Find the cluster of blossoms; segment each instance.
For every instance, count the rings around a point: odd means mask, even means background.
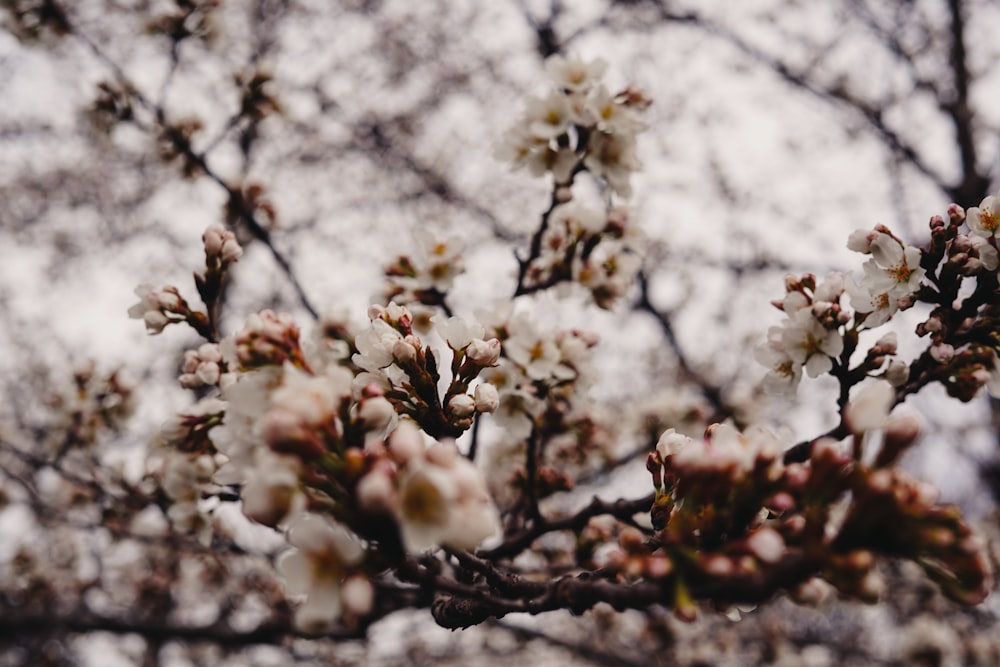
[[[632,88],[613,96],[600,81],[607,64],[600,60],[586,62],[577,58],[554,55],[545,64],[555,88],[547,97],[530,99],[523,117],[509,129],[495,152],[499,158],[512,163],[515,168],[527,167],[536,177],[550,172],[553,176],[552,204],[532,242],[530,257],[520,260],[519,293],[538,290],[566,282],[583,286],[597,305],[606,309],[625,294],[640,269],[642,240],[637,230],[628,224],[627,208],[610,205],[612,192],[625,198],[631,195],[630,175],[641,167],[635,150],[637,134],[646,128],[640,117],[650,101]],[[582,203],[574,198],[573,184],[580,172],[589,172],[606,193],[605,211]]]
[[[571,199],[557,205],[550,211],[537,256],[528,265],[524,280],[529,285],[552,285],[565,280],[583,287],[597,306],[607,309],[624,296],[641,268],[642,256],[642,236],[636,228],[628,225],[628,210],[621,206],[612,207],[606,212],[591,208]],[[562,189],[560,197],[569,191]]]
[[[577,58],[554,55],[547,60],[546,68],[556,88],[544,98],[529,98],[523,117],[508,130],[496,152],[498,158],[512,163],[515,168],[527,168],[536,177],[551,172],[557,185],[570,185],[577,172],[584,168],[605,181],[614,192],[625,197],[631,196],[630,175],[641,166],[636,154],[636,135],[646,128],[639,115],[651,102],[638,91],[630,88],[614,95],[600,82],[607,64],[602,60],[587,62]]]
[[[600,403],[588,398],[587,393],[595,379],[592,360],[593,348],[600,342],[596,334],[579,330],[544,330],[524,313],[514,313],[505,307],[479,313],[480,319],[488,323],[487,328],[502,344],[502,353],[496,366],[485,371],[482,378],[498,390],[499,406],[491,417],[503,431],[490,449],[491,470],[510,470],[509,474],[492,476],[494,496],[508,507],[524,500],[524,492],[530,483],[524,465],[526,444],[532,442],[538,456],[532,492],[536,499],[574,488],[573,473],[589,469],[607,459],[614,443],[604,424],[616,418],[605,414]]]
[[[428,319],[434,314],[436,307],[443,305],[445,297],[452,287],[456,278],[465,271],[462,254],[465,249],[465,243],[459,238],[442,240],[422,229],[415,232],[418,248],[414,255],[402,255],[383,269],[387,284],[381,298],[382,303],[394,303],[407,306],[413,314],[418,331],[426,331],[429,327]]]
[[[888,321],[894,313],[912,305],[915,295],[926,272],[920,265],[921,257],[920,249],[905,244],[897,238],[883,225],[872,231],[858,230],[849,237],[848,246],[851,250],[872,256],[863,266],[863,278],[860,283],[852,280],[847,289],[854,309],[861,316],[867,328],[874,328]]]
[[[797,458],[767,431],[714,424],[698,439],[667,428],[646,461],[654,489],[649,498],[609,505],[598,500],[568,520],[551,519],[539,500],[574,487],[574,472],[603,463],[614,439],[586,394],[595,379],[591,359],[597,336],[577,330],[546,331],[511,303],[469,319],[453,316],[445,299],[462,267],[460,243],[423,238],[420,257],[401,257],[388,268],[386,300],[369,308],[367,326],[356,332],[344,318],[325,318],[311,338],[304,338],[291,317],[266,310],[250,316],[241,330],[225,338],[219,333],[217,311],[226,270],[242,253],[232,234],[214,226],[204,233],[205,271],[194,278],[206,310],[194,311],[174,288],[143,288],[131,316],[143,319],[152,334],[183,320],[208,341],[185,354],[180,382],[204,397],[165,427],[160,483],[174,525],[212,540],[214,506],[238,499],[246,518],[284,532],[291,548],[277,563],[290,592],[308,595],[295,616],[298,627],[311,632],[359,620],[399,591],[436,594],[432,612],[444,627],[458,627],[515,611],[588,608],[608,594],[635,607],[664,602],[689,619],[699,598],[720,604],[761,602],[782,589],[805,597],[819,585],[867,600],[879,594],[876,555],[902,557],[918,562],[952,599],[975,604],[992,585],[982,546],[953,509],[939,506],[929,488],[891,467],[918,437],[913,418],[889,415],[897,402],[934,380],[962,399],[997,380],[1000,323],[995,198],[966,213],[957,207],[931,221],[932,241],[928,250],[906,245],[884,227],[852,235],[849,247],[870,256],[858,282],[833,272],[820,282],[813,275],[787,278],[785,297],[774,304],[786,315],[756,355],[771,370],[764,384],[778,392],[793,392],[803,375],[832,374],[841,384],[841,424]],[[641,263],[626,210],[613,205],[613,195],[628,196],[644,97],[630,88],[614,96],[598,82],[605,64],[555,56],[546,63],[557,90],[533,101],[497,152],[537,174],[553,173],[553,197],[520,267],[514,298],[569,282],[585,286],[597,306],[608,307],[626,292]],[[570,570],[590,562],[601,586],[585,590],[589,576],[529,582],[503,566],[551,531],[586,526]],[[897,358],[896,334],[885,334],[852,366],[861,335],[919,301],[935,306],[916,333],[931,338],[927,353],[908,364]],[[492,452],[498,462],[513,453],[520,462],[506,479],[503,522],[492,490],[474,463],[480,417],[488,414],[500,432]],[[573,197],[574,178],[586,170],[606,195],[603,210],[589,208]],[[697,423],[707,411],[699,402],[682,401],[675,424]],[[599,544],[616,538],[620,548],[602,556]],[[503,531],[501,544],[469,554]],[[449,550],[446,562],[427,555],[439,547]],[[648,509],[650,524],[633,520]],[[491,483],[504,477],[491,465]],[[972,236],[958,232],[967,219]]]
[[[446,318],[434,317],[430,322],[451,351],[451,383],[442,398],[437,390],[440,376],[437,352],[425,344],[414,332],[414,319],[409,309],[391,302],[388,307],[374,305],[368,310],[372,325],[356,337],[357,352],[351,360],[362,371],[355,380],[355,387],[376,387],[383,392],[398,413],[412,417],[425,431],[434,436],[456,437],[470,427],[476,414],[493,412],[498,406],[497,391],[491,384],[481,381],[468,393],[483,371],[497,364],[501,352],[500,341],[494,338],[484,340],[485,331],[482,326],[457,317]]]
[[[818,286],[813,276],[786,278],[786,297],[775,305],[788,316],[782,325],[770,328],[766,342],[756,349],[756,358],[769,369],[763,385],[773,393],[794,393],[804,369],[811,378],[830,372],[848,389],[868,375],[879,374],[900,390],[900,399],[932,381],[941,381],[953,396],[968,401],[983,385],[996,392],[1000,375],[996,356],[1000,343],[995,330],[998,324],[997,287],[998,252],[992,210],[997,198],[989,197],[978,207],[965,211],[956,205],[950,206],[947,220],[937,215],[930,220],[931,244],[924,250],[904,243],[883,226],[854,232],[848,240],[848,248],[871,256],[864,264],[862,278],[846,281],[840,274],[832,273]],[[891,332],[883,336],[854,368],[849,365],[861,332],[884,325],[898,312],[918,303],[928,304],[933,308],[928,318],[917,326],[917,335],[930,337],[926,352],[909,365],[896,357],[896,335]],[[851,310],[840,304],[844,293],[849,297]],[[964,223],[970,233],[961,231]]]
[[[378,561],[446,546],[471,550],[499,529],[498,515],[478,469],[449,441],[470,427],[475,414],[495,411],[499,403],[498,391],[478,375],[498,363],[502,345],[496,338],[484,339],[485,328],[456,317],[432,319],[431,327],[452,352],[451,382],[443,397],[439,392],[439,354],[414,334],[412,313],[406,308],[393,303],[370,308],[371,324],[342,349],[349,327],[328,318],[314,339],[304,341],[293,319],[267,310],[251,315],[241,330],[217,343],[211,341],[185,353],[180,379],[185,388],[214,390],[163,428],[158,471],[161,489],[171,502],[167,515],[177,529],[197,534],[206,545],[213,538],[212,512],[221,500],[240,498],[244,515],[257,523],[286,530],[293,550],[279,562],[292,591],[310,592],[296,617],[300,628],[314,630],[329,626],[341,614],[362,615],[372,608]],[[207,307],[211,306],[208,285],[217,291],[227,265],[238,256],[212,228],[204,235],[207,271],[195,278]],[[184,321],[204,323],[212,318],[185,305],[189,312]],[[370,565],[370,552],[381,554]]]
[[[831,272],[822,283],[817,284],[815,276],[808,275],[798,278],[789,275],[786,279],[786,295],[784,299],[773,304],[787,315],[783,324],[769,328],[766,342],[755,350],[757,360],[771,370],[764,380],[764,387],[773,393],[792,394],[801,379],[803,367],[810,377],[816,377],[831,370],[844,349],[844,339],[840,329],[850,318],[850,313],[842,309],[840,299],[844,291],[843,275]]]
[[[132,414],[134,407],[133,393],[134,389],[117,371],[106,374],[98,373],[92,364],[75,371],[73,375],[73,391],[66,393],[52,393],[46,397],[46,403],[52,414],[51,418],[39,426],[39,431],[46,434],[45,449],[51,458],[60,458],[72,452],[90,450],[96,443],[102,433],[118,430]]]
[[[916,560],[950,597],[968,604],[983,600],[993,582],[983,543],[960,520],[954,508],[939,506],[932,488],[891,467],[917,439],[920,425],[912,415],[890,415],[894,393],[889,385],[879,382],[868,386],[845,408],[852,449],[828,437],[814,441],[809,458],[802,462],[784,462],[783,447],[770,433],[757,429],[741,433],[729,425],[712,425],[700,441],[667,429],[646,462],[656,489],[651,521],[656,532],[651,540],[637,540],[625,533],[620,536],[621,550],[609,563],[627,575],[661,580],[673,586],[675,611],[683,617],[697,611],[693,601],[704,587],[722,587],[731,603],[754,602],[771,586],[805,594],[821,581],[847,595],[875,601],[884,587],[874,567],[878,551]],[[873,441],[865,436],[876,431],[882,435],[876,452],[863,451]]]
[[[191,311],[187,303],[179,294],[175,288],[167,287],[158,290],[147,284],[140,284],[135,290],[135,294],[140,298],[140,302],[134,305],[127,312],[132,319],[142,319],[149,334],[160,334],[168,324],[186,321]]]

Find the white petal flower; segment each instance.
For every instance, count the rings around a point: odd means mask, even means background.
[[[875,382],[862,389],[848,405],[845,412],[845,418],[848,425],[855,434],[882,428],[886,422],[895,400],[895,391],[891,385],[885,382]]]
[[[362,560],[363,548],[347,530],[323,517],[305,514],[295,520],[288,533],[288,541],[297,549],[284,554],[277,560],[277,569],[285,580],[287,590],[293,594],[307,593],[309,597],[296,614],[296,626],[303,630],[316,631],[328,628],[341,615],[341,583],[348,569]]]
[[[981,203],[979,207],[972,207],[966,211],[966,222],[973,233],[987,239],[1000,237],[1000,195],[986,197]]]
[[[582,92],[588,90],[604,73],[607,67],[607,62],[599,58],[589,62],[574,56],[565,56],[557,54],[548,58],[545,63],[546,71],[558,87],[573,92]]]
[[[635,138],[628,135],[612,134],[604,132],[595,132],[591,137],[584,163],[588,170],[596,176],[604,178],[613,191],[624,197],[630,197],[632,192],[630,182],[631,173],[642,168],[636,153]]]
[[[466,348],[476,339],[482,339],[485,334],[484,328],[476,322],[470,322],[456,316],[445,319],[437,315],[431,318],[436,327],[438,332],[453,350],[461,350]]]
[[[355,338],[355,342],[358,352],[351,359],[364,370],[376,371],[390,365],[394,360],[393,352],[395,344],[403,338],[402,334],[382,319],[374,319],[368,329],[364,331]]]
[[[763,389],[769,394],[785,396],[789,397],[794,395],[802,374],[802,365],[791,358],[785,351],[783,339],[784,328],[777,326],[769,328],[767,341],[757,346],[754,351],[755,360],[770,370],[762,382]]]
[[[412,553],[419,553],[437,547],[449,526],[451,506],[458,496],[458,489],[446,471],[436,466],[417,464],[412,464],[401,478],[399,493],[399,503],[401,535],[405,549]]]
[[[568,130],[572,119],[572,111],[569,101],[565,95],[560,92],[553,92],[545,98],[529,98],[527,102],[526,118],[528,130],[533,136],[548,140],[559,136]]]
[[[672,427],[663,433],[658,440],[656,447],[657,452],[663,460],[681,451],[686,447],[692,444],[693,440],[689,437],[677,432]]]
[[[921,251],[913,246],[904,246],[887,234],[879,234],[871,244],[872,259],[863,265],[865,286],[874,294],[888,294],[897,298],[907,297],[916,292],[925,273],[924,269],[920,267]]]
[[[793,361],[804,366],[810,377],[817,377],[833,368],[831,357],[835,358],[840,355],[843,349],[843,339],[837,330],[827,329],[813,317],[811,310],[802,309],[786,321],[782,337],[784,350]]]
[[[898,309],[898,300],[889,293],[874,294],[863,285],[858,283],[852,278],[846,289],[852,308],[859,313],[867,314],[865,321],[865,326],[870,329],[881,325],[888,321]]]

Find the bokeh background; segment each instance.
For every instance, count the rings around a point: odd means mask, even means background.
[[[255,200],[271,246],[242,229],[246,247],[227,292],[224,329],[236,330],[247,313],[267,307],[292,313],[309,329],[309,306],[363,323],[387,262],[418,247],[417,229],[464,242],[467,272],[449,298],[455,312],[469,315],[514,292],[517,248],[524,249],[548,202],[548,183],[493,159],[496,141],[521,112],[527,96],[545,92],[544,58],[555,53],[605,59],[611,89],[638,86],[654,101],[639,148],[644,170],[633,178],[632,218],[644,234],[649,307],[642,307],[638,289],[610,312],[598,311],[578,297],[542,295],[520,305],[542,324],[585,327],[601,333],[599,396],[610,411],[653,410],[676,415],[691,407],[768,425],[795,443],[835,424],[834,381],[804,381],[796,400],[763,397],[751,350],[782,315],[768,303],[782,295],[785,273],[860,272],[861,258],[845,248],[849,232],[883,223],[914,244],[925,240],[928,219],[953,201],[971,207],[1000,186],[1000,10],[991,0],[670,1],[258,0],[210,2],[130,0],[3,0],[0,37],[0,371],[3,444],[44,440],[50,396],[65,390],[74,368],[117,369],[136,386],[136,414],[93,459],[139,480],[157,426],[191,400],[172,380],[193,335],[174,330],[154,339],[125,314],[141,281],[189,289],[205,226],[224,220],[234,192]],[[900,571],[904,586],[882,607],[839,605],[804,612],[783,600],[753,613],[709,614],[694,626],[678,624],[663,613],[513,619],[456,635],[436,629],[418,613],[399,613],[372,627],[368,642],[222,641],[210,636],[152,637],[141,632],[70,624],[72,604],[57,624],[29,631],[10,616],[12,593],[0,600],[0,626],[23,634],[0,642],[0,664],[459,664],[515,664],[528,656],[540,664],[972,664],[969,650],[996,656],[997,597],[970,613],[950,608]],[[997,529],[998,414],[985,395],[963,407],[931,388],[907,402],[926,419],[926,438],[906,465],[990,530]],[[9,506],[0,515],[0,580],[18,583],[16,557],[26,542],[52,557],[53,518]],[[640,457],[598,478],[600,492],[614,498],[647,480]],[[164,128],[185,128],[201,166],[171,152]],[[128,558],[100,542],[91,550],[97,563]],[[916,316],[893,322],[905,342]],[[622,439],[623,453],[644,443],[633,435]],[[5,462],[4,480],[27,473]]]

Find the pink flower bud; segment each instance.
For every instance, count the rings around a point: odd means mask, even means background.
[[[222,262],[227,264],[237,260],[243,255],[243,249],[236,240],[230,233],[230,238],[225,239],[220,252]]]
[[[417,355],[417,349],[409,342],[401,338],[394,343],[392,351],[393,358],[400,363],[408,363],[414,361]]]
[[[476,410],[476,403],[472,396],[462,393],[453,396],[448,402],[448,412],[453,416],[459,418],[470,417]]]
[[[476,411],[483,413],[491,413],[495,411],[499,405],[499,395],[496,387],[491,384],[483,382],[475,387],[474,394]]]
[[[878,237],[878,232],[871,230],[863,230],[859,229],[851,233],[848,239],[847,246],[849,250],[865,254],[871,253],[871,244]]]
[[[399,424],[389,437],[387,443],[387,447],[394,461],[400,464],[404,464],[424,452],[424,442],[419,429],[411,420],[400,420]]]
[[[343,582],[340,593],[342,602],[347,613],[355,617],[367,615],[371,610],[374,603],[375,591],[370,581],[362,575],[354,575]]]
[[[389,475],[383,470],[376,468],[367,474],[358,482],[355,493],[360,507],[366,511],[388,513],[393,512],[396,504],[394,487]]]
[[[754,555],[762,561],[768,563],[774,563],[778,561],[784,553],[785,549],[785,542],[778,532],[770,528],[761,528],[756,531],[747,538],[747,547]]]
[[[393,406],[388,400],[381,396],[372,397],[364,399],[360,404],[358,410],[358,416],[363,423],[372,430],[384,429],[396,414]]]
[[[468,359],[479,366],[484,367],[494,367],[498,362],[501,351],[501,342],[497,339],[493,339],[486,341],[479,339],[473,339],[466,349],[466,354]]]
[[[944,343],[938,343],[929,349],[930,356],[935,360],[941,363],[946,363],[951,360],[954,356],[955,351],[952,345]]]
[[[888,332],[877,341],[875,347],[882,354],[894,355],[897,351],[898,340],[895,332]]]
[[[889,362],[883,377],[891,385],[895,387],[902,386],[907,380],[909,376],[909,368],[905,362],[897,358],[891,358]]]
[[[203,234],[202,238],[206,254],[211,257],[218,256],[221,252],[224,240],[224,229],[221,225],[215,224],[211,224]]]
[[[882,428],[886,421],[895,399],[895,391],[888,383],[877,382],[864,388],[848,405],[845,412],[845,419],[852,432],[856,434],[871,430]]]
[[[149,310],[143,314],[143,319],[147,332],[152,335],[159,334],[170,321],[164,314],[158,311]]]

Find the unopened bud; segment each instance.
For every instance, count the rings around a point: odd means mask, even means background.
[[[785,549],[785,543],[781,535],[776,531],[770,528],[760,528],[747,538],[747,547],[754,555],[762,561],[768,563],[774,563],[778,561],[784,553]]]
[[[367,615],[372,609],[374,602],[375,592],[371,582],[365,577],[361,575],[355,575],[342,582],[340,590],[340,597],[346,612],[350,615],[356,617]]]
[[[946,363],[951,360],[954,356],[955,351],[952,345],[944,343],[938,343],[929,349],[930,356],[935,360],[941,363]]]
[[[408,363],[413,361],[417,355],[417,350],[414,345],[403,339],[396,341],[393,347],[392,353],[395,360],[400,363]]]
[[[474,393],[476,411],[483,413],[491,413],[495,411],[499,405],[499,395],[496,387],[491,384],[485,382],[476,386]]]
[[[498,362],[501,352],[501,342],[497,339],[490,339],[488,342],[480,339],[473,339],[466,349],[466,355],[469,360],[483,368],[495,366]]]
[[[905,362],[897,358],[891,358],[889,362],[883,377],[891,385],[895,387],[902,386],[908,380],[909,374],[909,368]]]
[[[449,413],[453,416],[459,418],[463,418],[471,416],[476,411],[476,403],[472,396],[462,393],[453,396],[448,402],[447,408]]]
[[[877,349],[880,354],[894,355],[897,351],[898,341],[897,336],[895,332],[888,332],[877,341],[873,349]]]
[[[395,494],[393,484],[388,474],[383,470],[376,468],[362,478],[358,483],[355,491],[359,506],[366,512],[390,512],[395,506]]]
[[[877,238],[878,233],[871,230],[863,230],[859,229],[852,232],[849,236],[847,244],[848,249],[857,252],[870,255],[872,242]]]
[[[397,463],[404,464],[424,452],[424,442],[419,429],[411,420],[401,420],[388,439],[387,447],[392,457]]]
[[[393,406],[388,400],[381,396],[372,397],[364,399],[360,404],[358,410],[358,416],[363,423],[373,430],[383,429],[388,426],[395,414],[395,410]]]

